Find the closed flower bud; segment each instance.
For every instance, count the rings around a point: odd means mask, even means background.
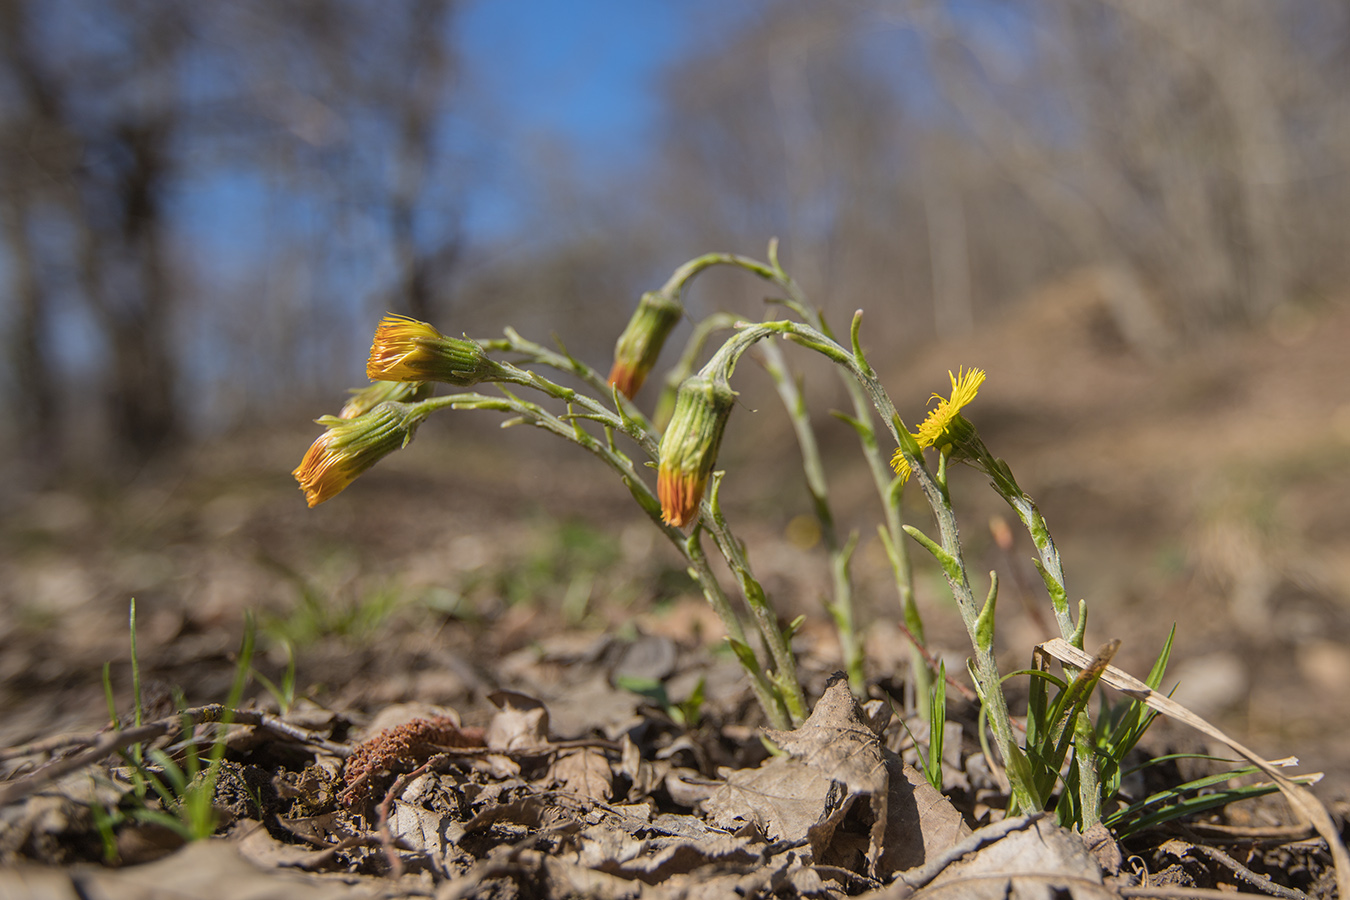
[[[364,389],[354,390],[351,397],[340,411],[339,418],[346,419],[355,418],[369,411],[379,404],[386,401],[414,401],[424,399],[431,395],[431,385],[420,382],[381,382],[372,383]]]
[[[299,467],[292,473],[304,492],[309,506],[313,507],[338,494],[362,473],[388,454],[407,445],[427,413],[415,406],[388,400],[353,418],[325,416],[316,421],[327,429],[308,449]]]
[[[398,382],[435,381],[463,387],[498,379],[505,373],[500,365],[488,358],[481,344],[466,338],[448,338],[431,325],[404,316],[388,315],[379,324],[373,341],[367,366],[367,376],[373,381],[394,381]]]
[[[686,379],[679,388],[670,424],[666,428],[659,448],[658,491],[664,521],[676,527],[682,527],[696,520],[700,503],[716,460],[722,438],[736,395],[725,381],[698,374]]]
[[[683,308],[679,301],[659,292],[646,292],[642,297],[630,321],[616,343],[614,361],[608,381],[629,399],[633,398],[654,366],[666,340],[683,313]]]

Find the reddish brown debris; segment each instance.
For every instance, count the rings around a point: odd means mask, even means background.
[[[416,718],[402,725],[383,731],[360,744],[349,758],[344,769],[344,780],[347,786],[339,795],[340,804],[348,808],[371,797],[371,780],[381,775],[416,767],[446,747],[459,748],[484,747],[482,729],[460,727],[449,717]]]

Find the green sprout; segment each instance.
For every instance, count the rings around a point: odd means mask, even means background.
[[[168,750],[134,743],[120,752],[132,787],[112,807],[95,802],[91,807],[91,817],[102,843],[105,859],[112,863],[117,857],[115,829],[129,822],[163,826],[185,841],[201,840],[213,835],[219,823],[215,802],[216,785],[224,759],[226,735],[251,670],[256,631],[252,616],[246,614],[244,631],[228,698],[219,716],[211,718],[217,729],[205,755],[199,747],[195,722],[178,696],[180,743]],[[136,604],[133,598],[130,605],[130,635],[134,709],[131,718],[136,728],[143,724],[139,659],[136,641]],[[114,728],[121,728],[111,685],[110,668],[105,664],[103,676],[105,694]]]

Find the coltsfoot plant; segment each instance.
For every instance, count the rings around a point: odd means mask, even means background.
[[[811,420],[779,343],[784,341],[822,355],[837,365],[852,408],[838,415],[854,429],[881,501],[879,535],[891,562],[905,628],[922,650],[923,624],[915,602],[905,534],[933,555],[946,579],[973,645],[969,668],[1009,784],[1011,811],[1047,809],[1060,782],[1075,796],[1057,804],[1061,819],[1083,826],[1098,822],[1104,794],[1119,786],[1120,759],[1148,722],[1138,709],[1113,712],[1113,727],[1092,725],[1086,705],[1101,669],[1070,670],[1068,683],[1035,672],[1038,702],[1022,742],[1013,729],[993,651],[998,582],[994,572],[982,601],[972,586],[949,493],[948,466],[959,461],[982,471],[1030,533],[1061,636],[1081,649],[1087,609],[1070,610],[1059,554],[1035,502],[1021,490],[1007,464],[987,450],[974,424],[963,415],[987,377],[980,368],[959,369],[915,432],[904,425],[860,345],[861,311],[853,319],[847,347],[837,341],[821,313],[780,266],[773,243],[766,262],[715,252],[682,265],[660,289],[644,294],[618,341],[608,377],[566,352],[540,346],[506,327],[504,338],[483,340],[446,336],[430,324],[390,314],[377,327],[366,368],[372,385],[356,393],[339,414],[317,420],[325,428],[294,473],[311,507],[330,499],[383,457],[409,444],[420,422],[441,409],[488,409],[508,416],[503,425],[532,424],[589,450],[620,478],[642,510],[686,560],[689,573],[723,622],[729,641],[769,722],[779,730],[800,724],[808,714],[790,642],[801,620],[782,625],[719,501],[718,451],[735,407],[734,372],[745,352],[759,343],[762,362],[775,382],[799,442],[806,482],[830,566],[832,593],[826,607],[839,632],[843,661],[855,693],[865,692],[864,663],[853,609],[850,562],[859,535],[839,535]],[[772,316],[754,323],[720,313],[695,324],[689,343],[663,385],[651,419],[634,403],[674,327],[685,314],[681,292],[700,271],[730,265],[773,285]],[[939,717],[940,677],[916,651],[911,677],[918,712]],[[901,521],[900,493],[915,482],[933,512],[935,535]],[[729,566],[737,584],[735,601],[713,574],[704,545],[708,540]],[[450,384],[457,392],[433,395],[433,383]],[[728,335],[709,355],[706,347],[719,332]],[[1052,681],[1060,690],[1052,702],[1043,686]],[[656,468],[654,488],[643,466]],[[557,372],[581,387],[561,385]],[[935,450],[935,470],[924,456]],[[492,393],[469,390],[490,384]]]

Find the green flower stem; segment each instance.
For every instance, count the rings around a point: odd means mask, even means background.
[[[684,285],[696,275],[708,268],[719,265],[728,265],[744,269],[767,280],[775,280],[774,270],[765,264],[751,258],[729,253],[714,252],[703,255],[687,262],[677,268],[659,292],[673,298],[683,289]]]
[[[743,626],[711,569],[701,544],[702,525],[698,525],[684,542],[682,550],[690,563],[689,573],[701,587],[706,598],[724,623],[730,640],[743,646],[748,646]],[[780,691],[776,690],[765,673],[763,663],[752,653],[750,657],[755,665],[742,665],[750,679],[752,690],[774,728],[783,729],[792,727],[791,718]]]
[[[903,525],[900,504],[903,482],[895,476],[879,447],[871,418],[870,406],[862,384],[851,374],[841,371],[841,379],[850,398],[853,409],[853,417],[843,417],[857,432],[863,452],[883,506],[885,527],[879,531],[891,565],[904,620],[911,638],[921,650],[927,646],[923,626],[914,595],[912,569],[907,543],[902,539]],[[819,331],[827,337],[835,339],[821,312],[809,304],[792,279],[778,264],[776,241],[770,244],[770,260],[791,300],[790,306],[807,320],[814,322]],[[911,656],[911,675],[916,699],[931,696],[933,674],[922,651]],[[875,378],[875,372],[867,361],[859,339],[863,311],[857,310],[851,323],[850,334],[854,357],[862,370]],[[915,702],[922,718],[927,720],[930,710],[929,703]]]
[[[975,651],[974,664],[972,668],[995,741],[1009,771],[1013,803],[1024,810],[1041,808],[1026,777],[1026,759],[1015,740],[998,670],[991,647],[981,648],[978,633],[979,608],[966,574],[957,522],[946,490],[945,477],[941,483],[929,472],[908,431],[902,439],[898,413],[869,364],[813,327],[788,321],[776,321],[747,326],[723,347],[731,359],[737,358],[752,343],[771,334],[781,334],[845,367],[864,387],[910,464],[913,477],[923,492],[937,520],[943,555],[955,565],[944,566],[944,572]]]
[[[513,328],[506,328],[507,340],[496,339],[478,342],[487,349],[511,351],[525,355],[531,361],[574,375],[602,396],[617,396],[620,421],[616,428],[635,440],[654,457],[659,440],[650,421],[630,400],[612,389],[601,375],[592,368],[568,354],[556,352],[523,338]],[[550,396],[570,403],[575,402],[591,413],[610,414],[610,410],[590,397],[553,382],[536,373],[508,363],[500,363],[509,375],[508,382],[533,387]]]
[[[805,721],[808,713],[796,670],[795,659],[786,636],[780,626],[776,612],[769,603],[761,584],[754,578],[742,542],[730,531],[720,505],[720,489],[723,473],[715,472],[703,503],[703,522],[735,576],[758,628],[761,637],[774,663],[774,671],[771,679],[784,703],[795,727]]]
[[[509,363],[500,363],[506,376],[498,380],[497,384],[514,384],[532,388],[551,397],[569,404],[575,404],[585,410],[581,417],[592,419],[625,434],[641,446],[651,459],[658,457],[659,439],[645,419],[629,415],[626,409],[617,414],[589,396],[567,387],[555,383],[536,372],[523,369]]]
[[[1070,612],[1061,558],[1043,517],[1033,500],[1020,488],[1006,463],[992,455],[981,441],[976,443],[975,462],[990,477],[992,485],[1015,512],[1032,538],[1038,554],[1037,568],[1047,589],[1062,638],[1082,649],[1086,622],[1086,605],[1080,604],[1079,619],[1076,625]],[[1075,714],[1075,751],[1080,775],[1078,783],[1082,827],[1087,828],[1099,821],[1101,804],[1100,758],[1089,713],[1085,707]],[[1066,675],[1072,680],[1078,676],[1080,670],[1065,664]]]
[[[1057,623],[1063,639],[1082,649],[1081,628],[1075,626],[1069,607],[1061,558],[1042,515],[1033,500],[1020,488],[1006,463],[995,457],[978,440],[974,458],[976,465],[990,477],[992,485],[1014,511],[1032,538],[1039,557],[1038,568],[1051,599]]]
[[[919,650],[911,656],[911,677],[917,709],[922,719],[928,721],[932,705],[921,700],[931,695],[935,673],[930,669],[926,656],[926,639],[914,592],[912,568],[907,543],[902,539],[903,523],[900,504],[904,483],[892,471],[878,444],[867,397],[862,386],[853,376],[840,372],[854,409],[853,417],[841,416],[853,426],[858,435],[862,449],[883,507],[885,524],[877,529],[890,562],[905,624],[911,639]],[[859,338],[862,314],[860,309],[855,314],[851,324],[851,340],[855,357],[867,372],[874,372],[864,355]],[[817,314],[820,329],[826,336],[833,337],[821,316]]]
[[[581,416],[569,416],[573,423],[570,429],[559,419],[533,404],[528,404],[501,390],[518,405],[513,411],[527,421],[539,425],[590,450],[619,472],[640,506],[691,564],[692,573],[732,639],[744,643],[744,629],[700,551],[695,556],[681,531],[663,521],[658,500],[637,473],[631,461],[611,444],[603,446],[578,426],[577,417],[593,419],[634,439],[654,461],[659,458],[659,438],[644,417],[614,390],[609,393],[620,401],[618,415],[585,395],[555,383],[534,372],[503,363],[512,383],[527,386],[586,410]],[[755,656],[757,667],[745,666],[758,700],[774,727],[784,728],[801,721],[794,710],[805,707],[793,662],[784,668],[780,653],[770,653],[777,674],[771,686],[764,661]],[[530,357],[534,361],[576,374],[593,386],[604,383],[595,372],[572,358],[558,355],[507,330],[513,349]],[[746,596],[753,612],[752,594]],[[780,634],[779,644],[787,646]]]
[[[797,438],[807,485],[821,532],[821,540],[828,557],[832,581],[832,599],[827,608],[836,625],[840,640],[842,654],[851,689],[858,696],[865,696],[866,687],[861,646],[854,623],[853,598],[849,564],[856,537],[841,546],[829,501],[828,487],[815,436],[803,398],[783,358],[780,348],[772,341],[762,347],[765,368],[773,380],[787,412]]]
[[[694,372],[698,359],[712,334],[717,331],[730,330],[741,320],[737,317],[724,313],[714,313],[696,323],[693,330],[679,359],[666,375],[653,419],[660,429],[664,429],[672,415],[679,386]]]
[[[538,405],[521,399],[499,385],[505,396],[499,397],[476,393],[465,393],[437,396],[414,404],[427,414],[442,409],[481,409],[513,414],[515,420],[536,426],[579,445],[599,458],[619,474],[641,508],[688,562],[690,573],[721,620],[730,638],[745,644],[745,630],[712,571],[696,538],[687,538],[680,530],[663,522],[659,500],[641,477],[631,459],[615,448],[612,440],[601,441],[577,426],[577,416],[559,417]],[[792,727],[791,702],[783,702],[775,688],[782,678],[769,679],[763,661],[756,660],[758,667],[745,666],[753,691],[774,728]],[[594,403],[595,410],[586,416],[604,424],[607,432],[626,430],[621,416]],[[536,375],[512,382],[541,389],[540,384],[550,383]],[[795,666],[787,670],[795,682]],[[583,396],[572,392],[572,399],[579,401]]]
[[[714,530],[715,541],[735,573],[775,662],[775,677],[794,719],[804,718],[804,702],[795,673],[795,662],[775,618],[769,625],[771,611],[757,581],[753,579],[742,549],[722,521],[720,535]],[[771,266],[736,254],[710,253],[685,263],[674,272],[659,292],[675,299],[689,280],[707,268],[718,265],[735,266],[781,286],[788,293],[793,310],[806,310],[809,305],[793,280],[777,265],[776,242],[770,245]],[[564,371],[570,371],[595,388],[600,376],[570,357],[559,356],[507,330],[511,348]],[[585,397],[534,374],[516,370],[525,380],[513,381],[535,387],[554,397],[583,407],[591,418],[602,419],[609,411]],[[743,351],[772,331],[750,333],[742,332],[722,346],[703,371],[722,370],[727,378]],[[836,589],[836,620],[843,612],[846,624],[841,626],[841,635],[853,635],[846,554],[835,554],[831,563],[837,586],[842,580],[844,593]],[[613,426],[636,440],[654,458],[657,442],[649,424],[634,409],[631,414],[620,405],[623,421]],[[849,669],[855,684],[861,684],[861,653],[856,651],[857,663]],[[839,597],[847,598],[841,606]],[[718,321],[709,328],[724,324]]]
[[[796,394],[796,388],[781,361],[781,355],[774,346],[768,353],[771,360],[769,368],[787,408],[802,451],[808,485],[830,559],[833,600],[828,608],[838,628],[851,688],[858,694],[865,690],[861,648],[854,623],[851,579],[848,568],[853,542],[841,546],[828,503],[827,488],[814,437]],[[809,322],[815,322],[828,337],[828,328],[822,315],[814,308],[792,278],[778,265],[776,240],[769,245],[770,265],[733,254],[713,253],[694,259],[677,270],[662,289],[663,293],[677,292],[700,271],[715,265],[729,265],[743,269],[780,287],[787,294],[785,305]],[[706,373],[719,368],[727,379],[743,351],[769,333],[747,329],[726,343],[702,370]],[[700,323],[680,364],[671,374],[667,392],[687,376],[708,332],[735,324],[733,318],[719,315]],[[867,423],[869,416],[865,397],[852,377],[843,378],[859,421]],[[911,601],[906,619],[923,631],[909,590]],[[877,467],[887,471],[878,451],[874,450],[869,461],[877,478]],[[888,508],[888,521],[893,521],[893,532],[899,533],[898,505],[893,515]],[[905,556],[898,572],[907,571],[909,559]],[[778,360],[776,375],[773,360]],[[658,411],[657,421],[664,418]]]

